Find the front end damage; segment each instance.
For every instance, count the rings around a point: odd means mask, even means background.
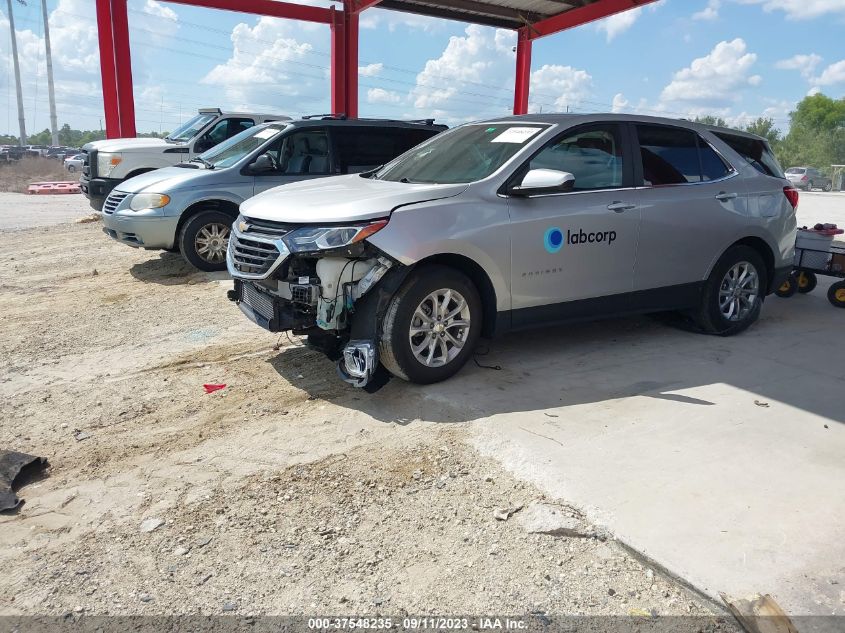
[[[248,318],[266,330],[307,336],[308,345],[336,361],[338,373],[342,379],[356,387],[375,390],[385,383],[389,374],[379,364],[378,344],[382,319],[390,300],[410,270],[367,242],[365,238],[386,224],[386,220],[345,227],[310,228],[242,217],[233,226],[227,256],[227,267],[234,280],[234,289],[227,294]],[[351,240],[345,241],[353,231],[359,231]]]

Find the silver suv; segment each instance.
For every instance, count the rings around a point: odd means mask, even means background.
[[[528,115],[463,125],[429,140],[381,168],[368,173],[334,178],[316,185],[302,182],[261,194],[241,205],[226,261],[236,284],[229,296],[249,318],[266,329],[308,335],[309,344],[337,359],[340,376],[357,387],[377,383],[387,372],[415,383],[433,383],[453,376],[472,355],[478,339],[517,329],[613,315],[672,310],[687,311],[703,332],[727,336],[740,332],[757,320],[764,300],[788,276],[793,259],[798,193],[784,176],[766,141],[754,135],[677,120],[619,115]]]

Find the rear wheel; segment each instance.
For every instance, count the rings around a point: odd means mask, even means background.
[[[816,287],[818,280],[816,275],[811,272],[801,271],[796,274],[797,282],[797,291],[804,294],[811,292]]]
[[[67,168],[68,172],[71,173],[75,173],[76,171],[76,167],[73,165],[68,165]]]
[[[750,247],[740,245],[729,248],[716,265],[705,284],[700,306],[693,316],[701,329],[708,333],[727,336],[742,332],[758,319],[760,313],[765,292],[766,268],[760,255]]]
[[[182,228],[179,238],[179,248],[186,260],[198,269],[209,272],[225,270],[226,266],[225,259],[231,225],[233,221],[231,216],[216,210],[207,210],[199,213],[189,219]]]
[[[830,183],[825,184],[823,191],[828,192],[832,191],[832,183],[828,182]]]
[[[840,281],[831,285],[827,293],[828,299],[833,306],[840,308],[845,308],[845,281]]]
[[[798,281],[795,273],[791,273],[784,281],[776,291],[775,289],[775,293],[778,297],[785,298],[793,297],[798,290]]]
[[[443,266],[426,266],[413,273],[392,299],[384,318],[380,350],[381,362],[390,373],[414,383],[427,384],[443,381],[458,372],[471,356],[481,332],[481,299],[473,283],[462,272]]]

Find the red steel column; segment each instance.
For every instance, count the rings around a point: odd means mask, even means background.
[[[117,82],[120,119],[120,133],[122,137],[136,137],[135,114],[129,34],[127,11],[127,0],[111,0],[112,25],[115,71]]]
[[[331,113],[336,114],[347,114],[347,95],[346,91],[347,73],[345,62],[347,57],[346,44],[346,26],[345,13],[332,8],[331,37]]]
[[[110,0],[96,0],[96,8],[99,42],[101,71],[106,133],[107,138],[118,138],[120,134],[120,125],[117,88],[115,72],[114,49],[112,34],[112,20]]]
[[[513,113],[516,115],[527,113],[528,107],[529,92],[531,69],[531,58],[532,42],[527,28],[523,27],[518,30],[518,37],[516,55],[516,70]]]
[[[359,14],[348,10],[343,13],[345,13],[346,35],[346,61],[345,59],[347,77],[346,82],[346,94],[347,104],[345,112],[349,118],[358,118],[358,99],[359,95],[358,84],[358,60],[359,38]]]

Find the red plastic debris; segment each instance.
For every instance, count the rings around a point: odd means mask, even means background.
[[[27,192],[30,194],[39,194],[43,195],[56,194],[67,194],[80,193],[79,183],[75,181],[63,181],[59,182],[38,182],[29,184]]]
[[[206,393],[209,394],[214,392],[223,389],[228,385],[224,384],[204,384],[203,387]]]

